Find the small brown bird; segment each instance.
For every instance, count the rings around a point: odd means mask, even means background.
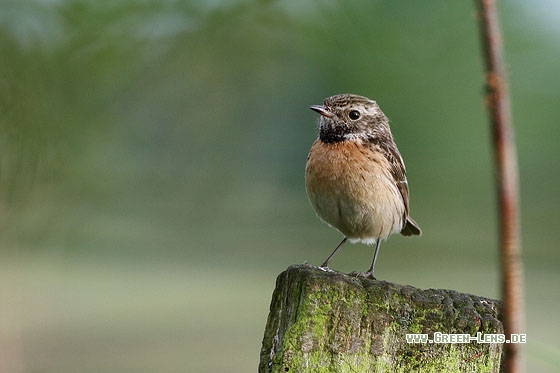
[[[306,190],[310,201],[319,218],[342,233],[345,237],[320,267],[327,268],[330,261],[348,239],[352,243],[360,242],[370,245],[376,244],[372,265],[367,272],[358,275],[374,279],[374,269],[381,242],[394,233],[400,233],[406,236],[421,235],[421,230],[417,223],[409,216],[409,193],[404,162],[393,139],[388,120],[375,101],[362,96],[351,94],[339,94],[325,99],[323,105],[314,105],[309,108],[321,114],[319,122],[319,135],[312,146],[306,162]]]

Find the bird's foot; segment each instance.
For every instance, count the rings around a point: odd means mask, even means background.
[[[318,268],[323,271],[326,272],[334,272],[333,270],[328,267],[328,266],[323,264],[319,267]]]
[[[348,274],[351,276],[356,277],[356,278],[361,277],[373,280],[376,280],[376,277],[374,276],[372,271],[362,272],[354,271]]]

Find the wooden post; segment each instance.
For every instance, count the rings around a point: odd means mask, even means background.
[[[491,335],[504,333],[501,318],[502,304],[498,301],[453,291],[436,289],[422,290],[414,287],[354,277],[333,271],[326,271],[309,265],[293,265],[279,275],[273,295],[261,350],[259,372],[406,372],[415,371],[438,372],[496,372],[500,370],[503,345]],[[488,342],[472,341],[465,343],[408,343],[406,335],[412,333],[423,334],[432,340],[456,338],[463,339],[478,336]]]

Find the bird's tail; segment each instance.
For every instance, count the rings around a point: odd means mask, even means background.
[[[405,224],[400,233],[405,236],[418,235],[420,236],[422,233],[422,231],[418,225],[412,218],[406,216],[406,220]]]

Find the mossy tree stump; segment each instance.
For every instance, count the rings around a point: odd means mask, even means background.
[[[501,305],[499,301],[453,291],[432,289],[426,290],[380,281],[358,278],[333,271],[326,271],[309,265],[293,265],[278,276],[271,304],[260,356],[259,372],[496,372],[501,369],[502,343],[482,343],[475,341],[464,343],[408,343],[406,337],[409,333],[426,334],[433,341],[435,332],[476,336],[504,333],[501,318]]]

